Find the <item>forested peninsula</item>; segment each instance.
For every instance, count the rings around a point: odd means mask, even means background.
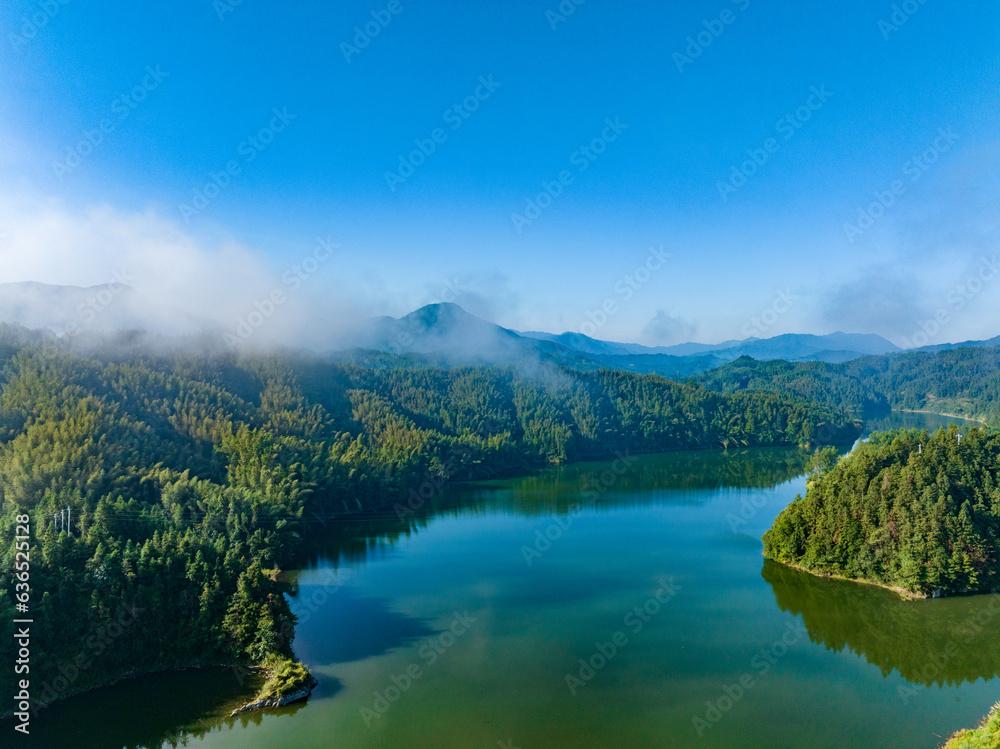
[[[704,448],[850,443],[861,428],[845,411],[781,395],[755,392],[719,394],[697,385],[610,371],[579,373],[527,363],[505,367],[431,368],[381,354],[361,366],[293,353],[261,355],[222,353],[197,340],[154,349],[138,334],[57,342],[50,335],[0,325],[0,532],[13,539],[19,525],[30,525],[30,613],[33,617],[31,674],[36,700],[46,703],[125,676],[164,669],[217,664],[267,667],[272,691],[300,688],[310,676],[291,660],[295,621],[277,573],[293,564],[304,540],[329,518],[394,504],[404,520],[418,488],[446,481],[518,473],[548,464],[608,455]],[[12,663],[15,607],[14,544],[4,544],[0,607],[0,652]],[[14,695],[14,672],[0,674],[2,694]]]
[[[981,427],[962,432],[954,425],[930,435],[926,431],[908,430],[877,433],[842,460],[820,460],[804,497],[798,496],[777,518],[764,537],[764,557],[823,575],[833,575],[877,584],[917,597],[995,591],[1000,589],[1000,435]]]

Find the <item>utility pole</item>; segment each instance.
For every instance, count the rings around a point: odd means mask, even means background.
[[[67,507],[68,525],[68,529],[70,534],[72,534],[71,513],[71,507]]]
[[[59,529],[58,521],[59,515],[57,514],[53,514],[54,524],[54,529],[57,533]]]

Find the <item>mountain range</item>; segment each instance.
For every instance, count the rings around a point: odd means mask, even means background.
[[[607,368],[680,377],[699,374],[745,356],[758,360],[813,361],[840,363],[864,356],[897,353],[903,350],[879,335],[836,332],[826,335],[786,334],[764,339],[754,337],[715,344],[693,343],[652,347],[639,344],[605,341],[572,332],[558,334],[511,330],[472,315],[454,303],[430,304],[400,318],[380,317],[368,320],[327,347],[332,358],[365,358],[367,352],[393,353],[438,365],[493,364],[516,361],[539,360],[579,370]],[[166,335],[181,335],[221,330],[219,325],[178,310],[148,303],[129,287],[115,284],[90,287],[58,286],[36,283],[0,283],[0,321],[36,328],[100,330],[139,329]],[[1000,346],[1000,336],[989,340],[927,346],[916,350],[937,351],[962,347]]]
[[[452,302],[425,306],[401,318],[382,317],[371,321],[342,347],[418,356],[434,364],[498,363],[527,359],[539,359],[576,369],[620,369],[673,377],[697,374],[745,356],[763,360],[843,362],[866,355],[900,352],[900,348],[878,335],[837,333],[827,335],[787,334],[767,339],[752,338],[715,344],[689,343],[665,347],[649,347],[638,344],[603,341],[577,333],[518,332],[480,319]]]

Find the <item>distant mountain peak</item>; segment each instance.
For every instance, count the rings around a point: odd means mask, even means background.
[[[489,325],[493,324],[468,312],[458,304],[449,302],[440,302],[423,306],[399,319],[405,321],[411,320],[418,321],[429,326],[460,323],[473,321]]]

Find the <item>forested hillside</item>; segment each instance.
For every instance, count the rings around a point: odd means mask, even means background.
[[[1000,425],[1000,347],[987,348],[963,348],[934,353],[924,352],[864,357],[840,364],[828,364],[819,362],[795,363],[780,361],[759,362],[746,357],[693,378],[693,381],[719,392],[735,392],[751,389],[778,392],[837,407],[842,406],[855,411],[884,411],[890,409],[926,410],[982,419],[993,425]]]
[[[240,356],[199,352],[196,344],[170,354],[153,354],[124,335],[113,341],[75,341],[75,349],[23,330],[0,327],[0,534],[13,540],[20,515],[30,518],[32,681],[37,699],[50,700],[129,673],[189,664],[261,662],[273,653],[288,653],[295,624],[274,572],[291,564],[304,537],[330,516],[400,501],[411,491],[452,478],[474,478],[611,453],[754,445],[791,445],[852,441],[859,427],[837,410],[759,392],[724,396],[697,386],[614,372],[579,374],[554,369],[492,368],[438,369],[403,367],[391,355],[368,367],[295,356]],[[2,563],[6,573],[0,595],[0,652],[13,663],[14,545],[5,542]],[[56,529],[53,514],[71,508],[72,526]],[[0,675],[3,695],[13,694],[13,671]]]
[[[875,434],[846,457],[812,478],[805,497],[798,497],[779,516],[764,537],[764,556],[779,562],[790,563],[815,572],[865,580],[919,594],[980,592],[1000,590],[1000,435],[979,427],[961,436],[955,425],[931,435],[913,429]]]

